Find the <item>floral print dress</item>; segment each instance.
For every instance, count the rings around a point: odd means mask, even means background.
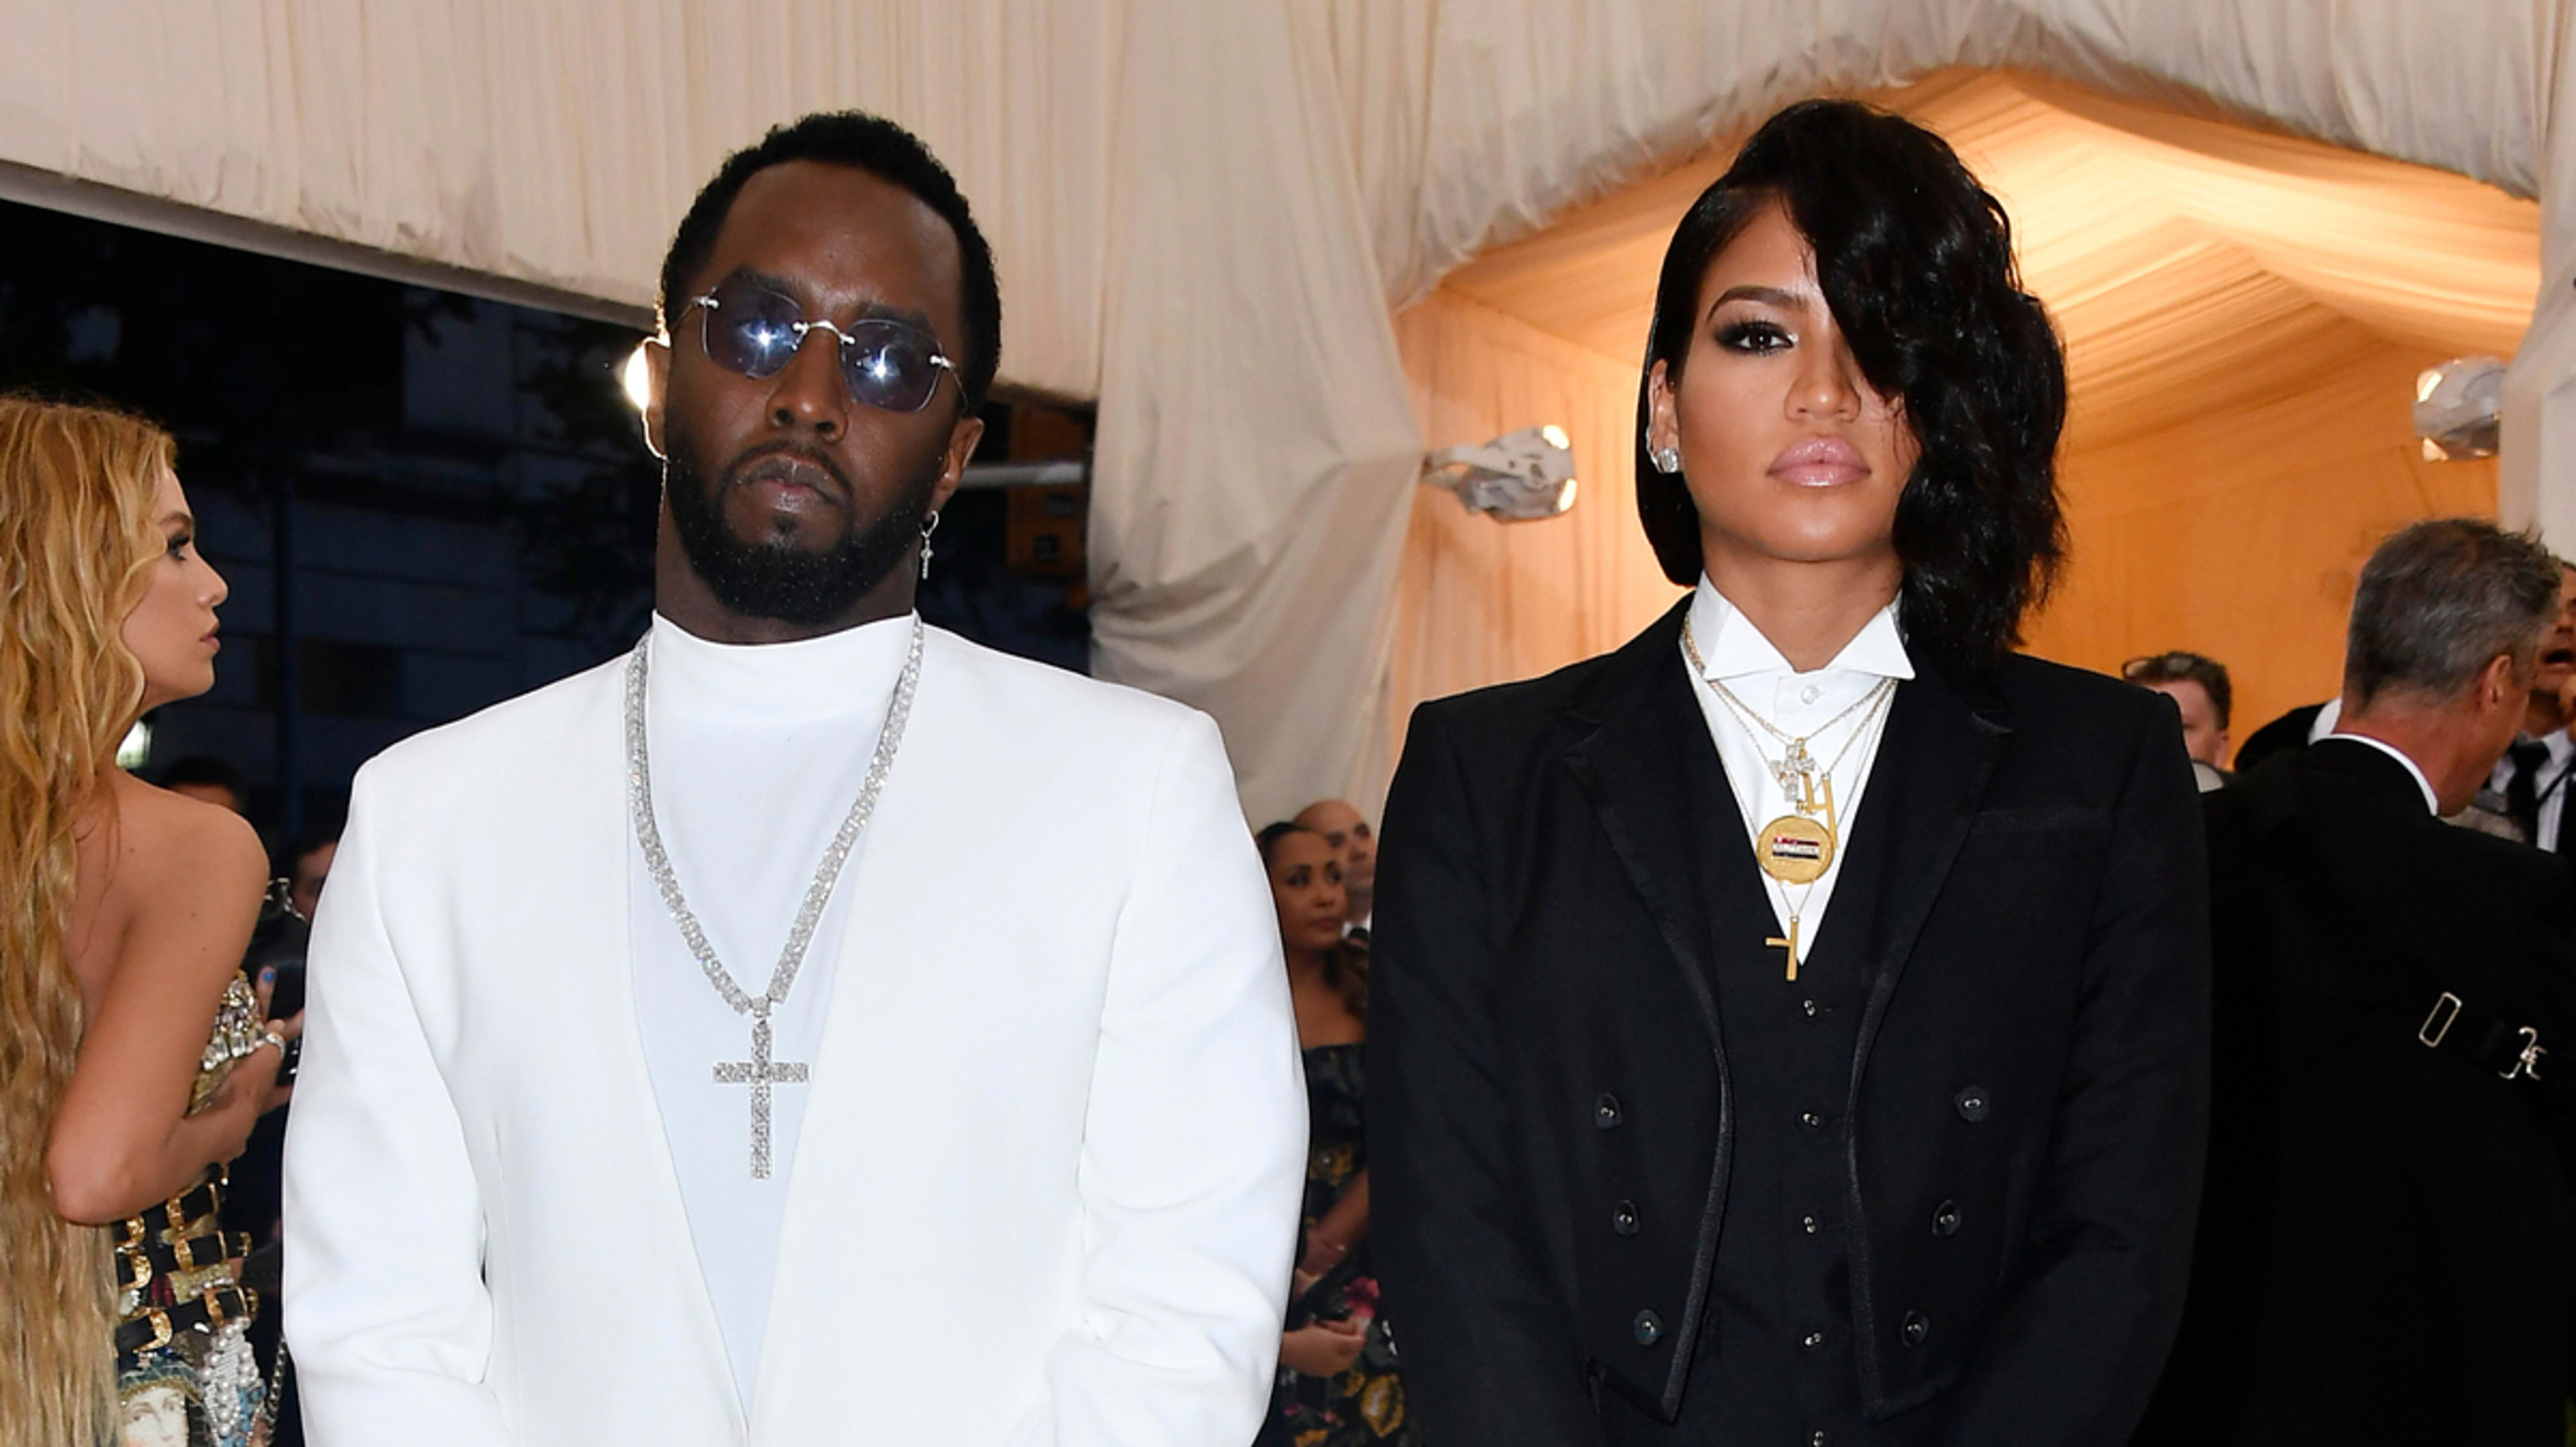
[[[1397,1346],[1386,1321],[1377,1314],[1377,1282],[1366,1260],[1366,1238],[1355,1248],[1356,1270],[1328,1302],[1293,1305],[1290,1326],[1305,1325],[1312,1316],[1349,1317],[1367,1323],[1365,1342],[1352,1368],[1334,1377],[1312,1377],[1281,1366],[1259,1447],[1420,1447],[1421,1435],[1411,1422],[1397,1364]],[[1364,1166],[1362,1046],[1354,1042],[1303,1050],[1310,1109],[1310,1147],[1301,1228],[1310,1232]]]

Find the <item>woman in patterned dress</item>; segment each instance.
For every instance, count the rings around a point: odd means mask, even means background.
[[[1420,1439],[1408,1418],[1393,1336],[1376,1311],[1376,1283],[1367,1263],[1368,1180],[1361,1122],[1367,979],[1365,950],[1344,939],[1345,897],[1335,850],[1321,834],[1292,823],[1279,823],[1257,836],[1277,907],[1308,1086],[1310,1113],[1309,1167],[1298,1261],[1272,1405],[1259,1447],[1418,1447]]]
[[[0,1242],[0,1442],[245,1447],[264,1438],[262,1393],[243,1330],[257,1304],[233,1280],[244,1244],[214,1225],[221,1164],[239,1154],[258,1116],[281,1101],[279,1047],[294,1025],[270,1026],[237,969],[261,902],[266,861],[250,826],[227,811],[150,787],[114,765],[117,745],[144,711],[211,687],[223,582],[197,553],[167,434],[111,411],[0,396]]]

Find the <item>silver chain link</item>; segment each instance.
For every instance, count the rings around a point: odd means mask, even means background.
[[[764,995],[754,998],[741,989],[718,958],[684,896],[657,828],[652,802],[645,710],[650,633],[637,642],[626,668],[624,714],[628,763],[628,793],[637,837],[648,868],[679,931],[713,987],[734,1011],[764,1022],[792,988],[821,915],[846,860],[869,821],[899,750],[919,679],[924,647],[924,625],[914,616],[907,658],[894,690],[880,738],[858,796],[820,861]]]

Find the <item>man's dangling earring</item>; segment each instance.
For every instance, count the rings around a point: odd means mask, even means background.
[[[919,558],[920,579],[925,582],[929,578],[933,555],[932,538],[940,523],[940,514],[935,509],[926,515],[920,530],[921,542]]]

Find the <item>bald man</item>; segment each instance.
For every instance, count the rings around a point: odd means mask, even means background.
[[[1370,825],[1351,803],[1335,799],[1316,802],[1295,816],[1295,824],[1322,835],[1340,857],[1346,900],[1346,930],[1366,931],[1372,917],[1376,842]]]

